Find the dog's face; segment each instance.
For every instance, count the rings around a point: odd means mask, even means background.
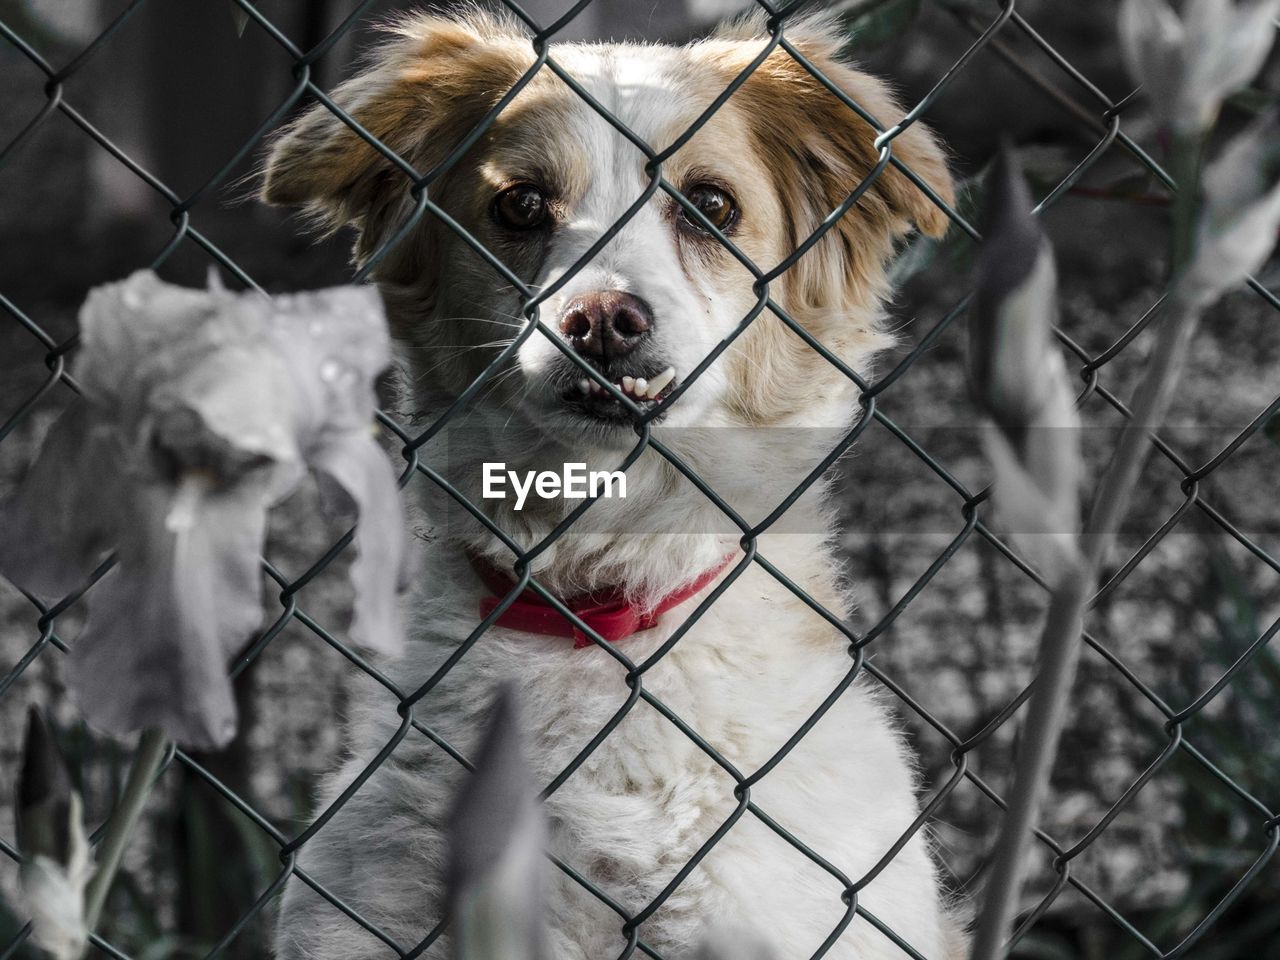
[[[575,354],[645,410],[668,399],[715,348],[755,313],[745,332],[664,411],[665,425],[769,425],[848,418],[848,382],[762,302],[766,289],[752,269],[768,276],[877,166],[876,130],[787,53],[777,48],[693,134],[687,131],[765,47],[766,38],[749,23],[688,47],[569,45],[550,48],[555,62],[628,129],[620,130],[544,66],[472,145],[464,145],[473,129],[535,61],[529,40],[507,25],[483,18],[458,21],[415,16],[399,25],[366,72],[339,88],[332,97],[364,127],[423,174],[454,160],[427,188],[427,197],[540,297],[535,314],[540,324],[483,396],[560,441],[625,442],[634,414],[592,382],[568,356]],[[525,326],[524,296],[449,225],[427,211],[379,261],[375,269],[397,334],[408,346],[422,397],[456,397]],[[944,213],[892,165],[886,165],[860,199],[825,236],[766,287],[774,305],[855,369],[885,342],[876,325],[893,240],[914,225],[935,236],[947,227]],[[321,105],[291,124],[270,152],[263,194],[269,202],[301,205],[330,228],[351,224],[359,231],[356,259],[373,257],[410,217],[417,202],[407,176]],[[812,22],[787,29],[787,36],[816,68],[885,126],[903,116],[881,83],[838,60],[839,39]],[[928,131],[917,123],[892,141],[892,154],[950,202],[951,188],[942,154]],[[657,185],[638,140],[662,155],[661,174],[702,216],[693,214]],[[735,253],[714,237],[708,222],[732,242]]]

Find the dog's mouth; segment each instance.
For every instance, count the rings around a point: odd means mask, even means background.
[[[629,421],[634,414],[594,379],[582,377],[567,384],[561,391],[561,400],[570,411],[596,420],[611,421]],[[625,375],[614,378],[608,373],[616,390],[642,409],[656,405],[672,393],[676,385],[676,373],[674,367],[669,367],[642,375]]]

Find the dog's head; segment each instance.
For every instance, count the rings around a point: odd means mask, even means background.
[[[756,425],[829,422],[852,414],[846,380],[762,302],[766,289],[746,261],[767,276],[875,171],[871,185],[828,232],[766,286],[773,304],[854,369],[886,341],[877,326],[894,239],[913,227],[937,236],[948,226],[944,212],[877,149],[875,128],[826,86],[828,82],[886,127],[904,116],[884,84],[841,60],[836,32],[818,20],[791,25],[785,35],[815,72],[777,46],[699,127],[710,105],[762,54],[768,39],[759,21],[746,21],[686,47],[599,44],[551,46],[551,59],[621,124],[611,123],[545,64],[477,138],[472,131],[536,62],[529,39],[510,24],[478,14],[457,20],[418,15],[396,24],[366,70],[334,91],[333,98],[362,128],[430,179],[425,195],[532,290],[546,292],[536,316],[545,329],[526,339],[488,397],[560,441],[631,437],[629,412],[595,386],[565,354],[575,353],[644,407],[666,399],[744,319],[757,313],[743,335],[671,405],[665,424]],[[429,211],[404,230],[422,199],[403,170],[325,106],[318,104],[287,128],[270,150],[262,194],[269,203],[301,206],[329,230],[348,225],[357,230],[356,259],[367,261],[398,237],[374,267],[397,335],[408,345],[423,394],[456,395],[524,328],[523,297],[451,224]],[[953,194],[943,155],[929,130],[917,122],[892,140],[892,155],[948,202]],[[653,181],[640,142],[662,155],[661,174],[702,216],[693,215]],[[707,229],[708,221],[734,244],[733,253]]]

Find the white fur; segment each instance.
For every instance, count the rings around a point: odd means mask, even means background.
[[[752,563],[673,649],[642,675],[643,686],[746,776],[770,760],[854,667],[846,638],[758,564]],[[552,851],[632,915],[644,908],[739,808],[734,779],[659,711],[642,700],[546,802]],[[653,431],[754,525],[839,442],[855,411],[853,390],[833,369],[815,383],[781,363],[770,375],[733,350],[706,372]],[[408,949],[441,919],[442,817],[465,772],[445,751],[414,729],[298,855],[301,869]],[[855,883],[886,855],[918,816],[913,765],[894,720],[869,680],[859,676],[777,767],[750,789],[750,801]],[[473,753],[495,685],[513,679],[522,696],[529,755],[540,782],[549,783],[628,700],[627,669],[603,650],[494,627],[415,706],[414,717],[465,755]],[[651,448],[629,470],[627,499],[598,502],[533,564],[539,581],[564,595],[619,583],[640,603],[653,602],[739,549],[741,530]],[[482,501],[480,463],[499,459],[515,470],[558,470],[566,460],[613,470],[636,439],[628,429],[605,429],[568,415],[546,377],[567,361],[540,332],[522,346],[509,377],[420,453],[524,547],[539,543],[579,501]],[[783,959],[810,957],[843,921],[842,885],[747,810],[639,930],[640,939],[666,957],[689,956],[707,926],[758,929]],[[544,302],[539,315],[550,331],[567,297],[596,289],[624,289],[650,302],[657,320],[655,347],[683,379],[756,303],[747,272],[734,263],[688,267],[658,196],[590,265]],[[438,231],[432,277],[381,276],[389,305],[413,360],[413,410],[430,423],[485,361],[522,301],[446,231]],[[405,691],[417,690],[475,628],[483,589],[465,558],[470,549],[510,566],[511,554],[433,486],[423,483],[423,506],[438,529],[423,558],[407,656],[385,671]],[[572,45],[555,57],[640,134],[659,143],[695,115],[719,90],[684,78],[686,48]],[[536,290],[555,281],[644,188],[643,157],[607,124],[584,106],[572,110],[548,151],[577,152],[590,171],[530,278]],[[930,960],[959,957],[963,938],[944,904],[924,831],[919,829],[858,896],[858,902]],[[849,613],[829,541],[832,525],[819,482],[757,544],[758,553],[839,618]],[[277,946],[279,960],[361,960],[395,954],[296,878],[286,888]],[[550,864],[548,920],[556,960],[602,960],[624,952],[623,919]],[[325,810],[401,728],[394,695],[377,691],[358,703],[351,718],[351,759],[327,780],[317,810]],[[825,956],[841,960],[903,957],[901,950],[863,918],[854,918]],[[642,663],[695,608],[700,596],[665,614],[658,626],[617,644],[632,663]],[[846,362],[864,367],[884,339],[874,332],[878,306],[830,306],[864,331],[846,351]],[[740,412],[761,391],[802,398],[759,428]],[[702,164],[721,158],[766,182],[759,157],[733,143],[707,144]],[[500,146],[468,176],[500,183],[514,161]],[[780,220],[779,201],[762,185],[756,208]],[[483,212],[461,208],[461,222],[483,224]],[[445,956],[444,940],[424,955]]]

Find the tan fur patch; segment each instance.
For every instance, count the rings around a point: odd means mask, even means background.
[[[394,39],[374,53],[374,67],[337,87],[330,98],[373,136],[422,173],[445,157],[476,125],[487,110],[505,94],[534,60],[526,40],[500,21],[478,14],[462,21],[422,15],[405,18],[389,30]],[[374,221],[407,192],[408,177],[323,104],[315,105],[284,129],[269,151],[260,197],[270,204],[300,206],[328,231],[350,224],[362,232],[357,256],[371,254]]]
[[[873,170],[878,158],[875,129],[828,90],[787,52],[777,47],[726,104],[753,134],[761,174],[770,178],[780,204],[776,258],[763,266],[770,267],[797,249]],[[773,295],[791,316],[836,355],[857,368],[889,340],[876,328],[880,304],[887,293],[884,268],[893,251],[893,241],[913,224],[929,235],[940,236],[949,224],[946,214],[900,172],[886,165],[857,203],[773,285]],[[732,354],[735,409],[750,423],[777,423],[832,389],[849,389],[848,381],[797,335],[766,311],[737,343]],[[904,114],[884,83],[839,60],[839,40],[819,22],[794,24],[786,33],[798,50],[847,95],[887,127]],[[714,70],[722,88],[748,66],[768,41],[754,19],[694,47],[694,54]],[[917,122],[893,140],[892,152],[950,204],[954,192],[942,149],[927,128]]]

